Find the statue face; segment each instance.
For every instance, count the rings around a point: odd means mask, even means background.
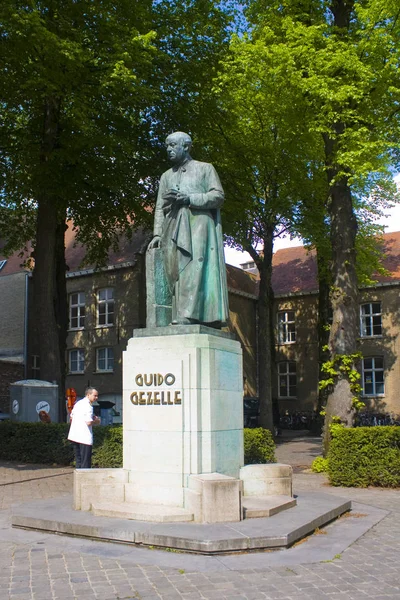
[[[170,136],[166,141],[166,145],[168,157],[171,162],[179,164],[188,156],[188,147],[186,143],[181,138]]]

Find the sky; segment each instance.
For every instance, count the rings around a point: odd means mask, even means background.
[[[394,208],[390,209],[385,217],[376,222],[385,226],[385,232],[389,232],[400,231],[400,204],[397,204]],[[251,256],[247,253],[240,252],[231,248],[225,247],[225,259],[228,264],[239,267],[241,264],[252,260]],[[288,237],[284,237],[275,240],[274,245],[274,252],[280,249],[302,245],[302,241],[299,237],[292,240]],[[400,189],[400,174],[395,177],[395,179]]]

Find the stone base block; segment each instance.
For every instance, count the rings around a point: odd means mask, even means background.
[[[90,510],[91,506],[93,500],[97,500],[101,497],[107,499],[114,499],[124,501],[124,485],[128,480],[128,473],[123,469],[78,469],[74,471],[73,492],[73,506],[75,510]]]
[[[279,495],[281,496],[248,496],[242,498],[243,517],[244,519],[255,518],[261,518],[270,517],[290,508],[296,506],[297,502],[295,498]]]
[[[224,475],[217,473],[190,475],[188,481],[189,487],[185,489],[185,507],[189,512],[193,512],[195,521],[202,523],[218,523],[236,521],[241,521],[241,490],[242,486],[240,480]]]
[[[243,483],[243,492],[244,496],[269,496],[280,495],[292,497],[292,466],[278,463],[265,464],[248,465],[240,469],[240,478]]]

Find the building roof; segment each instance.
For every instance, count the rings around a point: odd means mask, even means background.
[[[125,236],[121,237],[119,250],[116,252],[110,250],[108,256],[107,266],[110,267],[121,265],[135,261],[135,255],[144,252],[151,234],[142,230],[137,230],[132,236],[130,240]],[[66,260],[69,270],[69,274],[79,271],[85,256],[86,251],[84,245],[77,243],[75,246],[75,233],[70,220],[65,234]],[[31,250],[31,243],[27,244],[27,251],[23,253],[22,258],[17,251],[8,258],[2,255],[1,249],[4,247],[4,242],[0,241],[0,261],[6,258],[6,263],[0,271],[0,276],[7,275],[29,269],[23,264],[29,257]],[[84,270],[93,269],[95,265],[85,265]]]
[[[4,242],[0,239],[0,262],[5,260],[5,264],[0,270],[0,276],[10,275],[16,273],[20,272],[24,270],[23,263],[25,259],[29,257],[29,252],[24,252],[22,257],[19,256],[19,252],[14,253],[8,258],[3,255],[2,250],[4,246]]]
[[[302,246],[280,249],[273,256],[272,285],[275,295],[283,295],[302,292],[314,292],[318,290],[317,277],[317,273],[316,254],[314,250],[309,251]]]
[[[136,254],[142,254],[146,249],[148,243],[151,238],[151,234],[141,229],[134,231],[130,240],[125,235],[120,237],[119,244],[119,248],[117,252],[110,250],[108,254],[107,266],[111,267],[133,262]],[[86,250],[84,245],[80,244],[75,244],[75,233],[70,222],[65,234],[66,260],[70,274],[79,271],[85,256]],[[95,265],[85,265],[84,269],[93,269]]]
[[[151,233],[141,230],[137,230],[132,236],[131,240],[121,236],[119,250],[116,252],[110,250],[108,257],[107,266],[110,267],[126,266],[135,262],[135,255],[144,252],[151,237]],[[70,276],[81,271],[86,272],[93,269],[94,265],[89,265],[81,266],[85,256],[85,247],[80,244],[75,244],[75,233],[72,227],[72,223],[70,222],[65,234],[66,260],[69,270],[66,276]],[[258,280],[257,276],[248,273],[239,268],[227,265],[227,272],[228,286],[231,291],[256,298],[258,293]],[[29,250],[21,257],[16,253],[9,257],[6,263],[0,272],[0,276],[20,272],[28,267],[23,266],[24,262],[29,256],[31,246],[29,244]],[[0,260],[3,258],[1,249],[5,244],[0,241]]]
[[[272,284],[275,295],[285,295],[295,293],[314,293],[318,291],[316,256],[315,251],[300,246],[278,250],[273,257],[273,263]],[[380,283],[393,283],[400,282],[400,231],[383,234],[383,250],[386,256],[383,261],[383,265],[390,275],[375,274],[373,278]],[[136,254],[144,252],[151,235],[146,231],[138,230],[129,241],[126,237],[121,238],[119,252],[110,251],[107,266],[117,267],[134,261]],[[258,276],[231,265],[227,265],[227,273],[228,287],[231,291],[254,297],[258,296]],[[85,247],[78,243],[74,248],[75,236],[71,224],[67,229],[65,238],[66,248],[66,258],[69,269],[69,274],[79,271],[85,255]],[[28,251],[22,258],[16,253],[9,257],[6,263],[0,271],[0,276],[8,275],[23,270],[22,264],[24,260],[30,256]],[[1,251],[3,245],[0,239],[0,262],[3,257]],[[94,267],[89,265],[83,268],[89,269]]]
[[[317,272],[316,255],[314,250],[309,251],[302,246],[278,250],[273,257],[273,263],[272,284],[275,295],[285,295],[295,293],[303,293],[318,292]],[[395,283],[400,282],[400,232],[391,232],[383,235],[383,250],[385,257],[382,262],[383,266],[389,273],[388,275],[374,274],[373,279],[379,283]]]
[[[259,281],[258,275],[243,270],[243,269],[230,265],[226,265],[228,289],[233,292],[252,297],[257,298]]]

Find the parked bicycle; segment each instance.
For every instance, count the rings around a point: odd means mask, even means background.
[[[400,426],[400,421],[398,417],[392,413],[380,413],[366,412],[358,413],[355,419],[355,426],[358,427],[386,426]]]

